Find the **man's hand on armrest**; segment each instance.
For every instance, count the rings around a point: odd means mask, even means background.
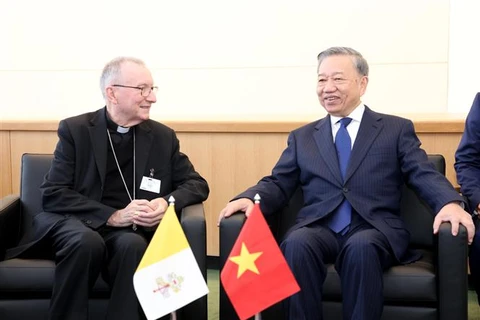
[[[440,226],[442,222],[450,222],[452,229],[452,236],[457,236],[459,227],[460,224],[466,227],[468,235],[468,241],[470,245],[472,243],[475,232],[475,227],[471,215],[467,212],[457,203],[449,203],[442,207],[439,211],[434,220],[433,226],[434,234],[437,234]]]
[[[228,203],[226,207],[221,210],[217,223],[218,227],[222,218],[226,218],[239,211],[245,212],[246,217],[248,217],[253,209],[254,205],[253,201],[247,198],[242,198],[235,200]]]

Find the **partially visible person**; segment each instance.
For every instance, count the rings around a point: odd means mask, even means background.
[[[220,212],[219,221],[243,210],[247,216],[252,212],[254,195],[258,193],[262,198],[261,206],[264,214],[272,214],[286,205],[297,188],[303,188],[304,206],[297,215],[296,223],[279,245],[301,288],[300,292],[286,299],[285,315],[290,320],[322,319],[322,286],[327,275],[326,264],[334,263],[341,280],[343,319],[380,320],[383,309],[383,271],[395,265],[411,263],[420,258],[419,253],[408,250],[410,238],[404,222],[400,216],[401,187],[407,182],[429,205],[436,214],[432,232],[437,233],[441,222],[451,221],[453,235],[457,235],[460,223],[467,228],[469,242],[473,239],[474,227],[471,217],[460,205],[463,200],[444,175],[440,174],[428,160],[410,120],[375,112],[363,104],[361,99],[367,88],[369,67],[362,55],[354,49],[343,47],[332,47],[318,54],[317,93],[320,103],[328,113],[326,117],[290,132],[288,145],[269,176],[264,177],[257,184],[239,195]]]
[[[125,320],[143,319],[144,317],[133,288],[133,275],[156,228],[168,207],[167,199],[172,195],[175,199],[175,206],[178,212],[185,206],[205,201],[209,193],[207,182],[196,171],[186,155],[179,151],[179,141],[171,128],[150,119],[150,109],[156,101],[156,91],[150,71],[140,59],[126,57],[119,57],[106,64],[101,75],[100,86],[106,106],[96,111],[80,115],[60,121],[58,131],[59,140],[55,150],[52,165],[41,187],[44,212],[39,213],[33,218],[32,233],[26,234],[20,245],[7,253],[7,258],[18,257],[27,258],[50,254],[56,264],[53,290],[49,312],[49,320],[88,319],[88,302],[89,294],[100,273],[110,286],[111,294],[106,319]]]
[[[477,293],[477,298],[480,306],[480,240],[479,219],[478,212],[480,212],[480,93],[477,93],[466,119],[464,132],[457,150],[455,154],[455,168],[461,193],[468,198],[469,206],[471,212],[474,216],[474,221],[477,228],[473,242],[470,248],[469,259],[470,272],[473,285]]]

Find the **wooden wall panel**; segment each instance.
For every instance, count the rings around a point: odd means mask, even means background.
[[[56,144],[58,140],[56,132],[48,131],[11,131],[11,151],[12,173],[12,189],[14,193],[18,193],[20,189],[21,156],[25,153],[53,153]]]
[[[454,169],[454,164],[455,160],[454,155],[460,141],[461,137],[460,133],[455,134],[449,133],[419,133],[418,136],[422,143],[422,147],[429,153],[435,153],[444,155],[446,162],[446,175],[450,182],[456,187],[458,187],[456,176]]]
[[[177,131],[181,150],[188,155],[195,167],[207,180],[210,187],[210,195],[205,204],[207,228],[207,254],[213,256],[217,256],[219,243],[217,223],[218,214],[231,198],[255,183],[270,172],[285,147],[289,131],[301,125],[301,123],[273,123],[260,126],[257,122],[249,126],[245,123],[229,126],[225,123],[217,124],[168,124]],[[56,129],[58,125],[54,122],[24,125],[20,123],[0,126],[0,156],[2,167],[0,197],[13,192],[18,194],[19,184],[21,155],[26,152],[41,153],[52,153],[57,142]],[[454,155],[464,126],[456,120],[451,123],[443,121],[435,125],[431,121],[416,123],[416,128],[423,147],[428,153],[441,153],[447,158],[447,178],[456,186],[455,174],[453,169]]]
[[[1,170],[0,179],[0,197],[7,195],[12,193],[12,165],[10,157],[11,150],[10,149],[10,131],[0,131],[0,172]]]
[[[248,133],[241,134],[235,133],[179,133],[178,137],[181,142],[181,151],[187,154],[198,172],[208,181],[210,188],[210,197],[205,203],[208,236],[207,243],[209,255],[218,255],[218,246],[219,240],[218,236],[217,219],[221,209],[237,194],[254,184],[261,178],[270,173],[286,144],[286,133],[262,133],[258,134]]]

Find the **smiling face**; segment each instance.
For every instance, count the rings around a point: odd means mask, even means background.
[[[356,69],[353,56],[345,55],[333,55],[325,58],[320,64],[318,68],[318,72],[317,93],[320,103],[329,114],[340,117],[347,117],[361,102],[360,98],[365,92],[368,82],[368,77],[360,75]]]
[[[146,97],[142,96],[141,90],[135,88],[115,87],[111,85],[117,84],[134,87],[153,87],[153,79],[149,70],[143,65],[129,61],[122,63],[119,75],[106,87],[107,111],[112,120],[117,124],[122,126],[129,127],[136,125],[150,118],[150,109],[152,104],[156,102],[156,96],[153,91]]]

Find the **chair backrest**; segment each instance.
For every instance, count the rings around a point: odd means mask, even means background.
[[[421,199],[417,196],[415,192],[405,184],[402,191],[401,206],[401,214],[411,235],[410,245],[413,247],[432,247],[434,239],[432,226],[433,227],[434,214],[428,205]],[[282,238],[291,226],[295,223],[296,215],[303,205],[303,194],[301,188],[298,188],[290,200],[289,204],[283,209],[280,215],[273,215],[267,216],[267,220],[278,240]],[[428,155],[429,160],[433,163],[437,171],[445,175],[445,158],[441,155]],[[280,217],[277,221],[275,217]]]
[[[420,199],[412,189],[405,185],[402,192],[401,207],[401,214],[411,235],[410,244],[414,247],[430,247],[434,244],[433,228],[434,214],[431,209],[424,200]],[[436,154],[428,155],[429,161],[432,162],[436,170],[445,176],[445,160],[443,155]]]
[[[51,166],[53,155],[51,154],[34,154],[26,153],[22,155],[20,186],[20,197],[22,208],[22,230],[30,227],[32,216],[42,211],[42,196],[40,191],[40,187],[44,180],[45,175],[47,174]]]

